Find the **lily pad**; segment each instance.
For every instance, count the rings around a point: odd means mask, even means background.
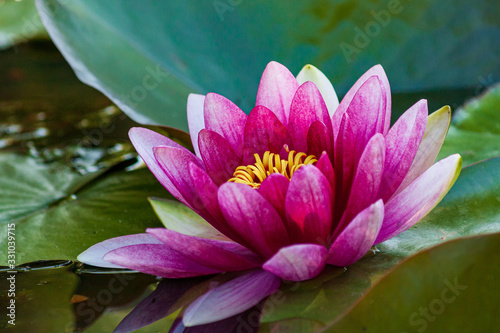
[[[266,64],[272,60],[280,61],[296,74],[305,63],[312,63],[325,72],[342,96],[361,74],[376,63],[384,65],[394,91],[407,91],[470,87],[480,83],[478,79],[481,75],[491,75],[493,81],[500,80],[500,66],[497,56],[500,45],[500,28],[496,23],[498,11],[486,0],[475,2],[472,10],[469,2],[464,0],[447,3],[435,0],[422,2],[352,1],[347,3],[321,0],[302,2],[268,1],[190,1],[176,2],[154,1],[131,2],[117,1],[109,3],[93,0],[81,2],[53,0],[38,0],[37,5],[43,21],[52,38],[81,80],[103,92],[137,122],[161,124],[186,129],[185,107],[188,93],[217,92],[229,98],[248,112],[253,105],[260,76]]]
[[[412,228],[396,237],[377,246],[380,252],[372,256],[364,258],[347,268],[346,272],[338,276],[327,271],[314,280],[286,285],[280,289],[280,301],[267,300],[273,310],[263,314],[262,321],[266,323],[287,319],[298,318],[308,319],[318,323],[327,324],[335,321],[357,302],[363,298],[367,291],[371,287],[404,258],[433,246],[455,239],[473,235],[490,234],[500,231],[500,210],[498,210],[500,194],[500,156],[465,168],[448,194],[436,208],[425,218]],[[432,274],[433,266],[422,265],[419,270]],[[464,264],[474,259],[466,258]],[[478,279],[475,283],[482,283]]]
[[[147,169],[132,171],[121,170],[108,172],[101,175],[106,169],[93,173],[81,175],[61,163],[41,164],[32,158],[9,154],[0,154],[0,212],[0,221],[1,225],[15,224],[16,244],[16,264],[39,260],[62,259],[76,260],[77,255],[92,245],[109,238],[128,234],[144,232],[145,228],[161,226],[146,198],[151,195],[168,196],[167,192]],[[0,265],[6,265],[6,257],[7,228],[3,227],[2,233]]]
[[[500,233],[478,236],[467,239],[458,239],[421,252],[407,259],[376,283],[352,309],[324,331],[328,332],[421,332],[428,330],[434,332],[486,332],[494,330],[500,325],[500,318],[492,313],[492,309],[497,309],[500,305],[500,295],[497,278],[500,273]]]
[[[482,160],[500,155],[500,85],[497,84],[477,98],[471,100],[458,110],[456,112],[451,124],[448,134],[438,157],[441,158],[453,153],[460,153],[463,158],[464,165],[471,164]]]

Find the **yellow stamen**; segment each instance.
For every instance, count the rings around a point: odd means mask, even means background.
[[[311,165],[317,162],[317,158],[313,155],[308,155],[302,152],[298,153],[294,151],[289,151],[288,147],[284,147],[288,153],[287,159],[281,159],[279,154],[271,153],[267,151],[262,155],[262,160],[258,154],[254,154],[256,164],[244,166],[238,166],[235,171],[232,178],[227,181],[244,184],[251,186],[255,189],[259,188],[261,183],[270,175],[274,173],[279,173],[290,179],[291,179],[294,173],[303,165]]]

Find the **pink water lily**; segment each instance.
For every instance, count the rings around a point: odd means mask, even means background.
[[[221,95],[210,93],[205,96],[191,94],[188,99],[187,114],[195,154],[166,137],[144,128],[131,128],[130,137],[136,149],[149,168],[168,191],[207,222],[197,230],[177,228],[176,221],[170,221],[171,229],[157,228],[149,229],[143,234],[119,237],[97,244],[80,255],[79,259],[85,263],[107,267],[123,267],[168,278],[180,278],[234,271],[253,271],[219,287],[199,299],[186,310],[184,321],[185,326],[196,325],[226,318],[255,304],[278,288],[280,279],[300,281],[316,277],[327,265],[348,266],[362,258],[372,246],[388,240],[411,227],[435,207],[453,185],[461,169],[461,156],[453,155],[433,164],[449,127],[450,109],[445,107],[428,116],[427,102],[422,100],[411,106],[391,128],[391,94],[388,80],[381,66],[377,65],[366,72],[347,93],[340,103],[331,84],[324,74],[311,65],[306,65],[296,78],[282,64],[270,62],[262,75],[255,105],[248,116],[232,102]]]

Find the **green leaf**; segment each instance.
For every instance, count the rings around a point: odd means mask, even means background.
[[[177,201],[158,198],[148,198],[158,217],[166,228],[172,230],[188,235],[199,237],[214,239],[227,240],[227,236],[224,236],[213,227],[205,220],[185,205]]]
[[[0,249],[0,265],[5,265],[7,260],[7,230],[6,223],[15,223],[16,245],[16,264],[38,260],[63,259],[75,260],[78,254],[94,244],[112,237],[143,232],[148,227],[156,227],[161,225],[156,217],[147,200],[149,195],[168,196],[167,192],[146,168],[135,171],[119,171],[109,172],[96,179],[100,172],[81,176],[67,167],[57,163],[43,165],[37,164],[31,157],[23,157],[12,154],[0,154],[0,222],[4,226],[1,232]]]
[[[407,259],[376,283],[356,305],[325,331],[330,332],[363,332],[367,331],[380,332],[422,332],[427,329],[433,332],[487,332],[500,325],[500,318],[492,314],[492,309],[497,309],[500,305],[500,295],[497,278],[500,274],[500,233],[495,234],[451,241],[421,252]]]
[[[279,290],[280,296],[277,301],[269,300],[272,310],[263,315],[262,320],[265,323],[294,318],[302,318],[325,324],[335,321],[357,302],[363,298],[369,288],[404,258],[433,246],[444,243],[450,240],[475,235],[489,234],[500,231],[500,212],[498,208],[500,195],[500,156],[465,168],[448,194],[432,212],[415,226],[400,235],[377,246],[380,252],[372,256],[364,258],[347,268],[346,272],[340,275],[326,271],[315,280],[284,286]],[[428,272],[426,266],[421,266],[420,270]],[[407,285],[413,284],[407,281]]]
[[[500,155],[500,85],[496,85],[491,88],[481,96],[470,101],[457,111],[454,117],[445,141],[438,157],[441,158],[454,153],[461,153],[465,166],[482,160]]]
[[[47,37],[47,34],[41,21],[36,9],[34,0],[24,0],[20,1],[16,0],[2,0],[0,3],[0,50],[14,45],[18,43],[27,41],[32,38],[39,37]]]
[[[254,103],[260,76],[267,63],[272,60],[280,61],[296,74],[305,63],[311,63],[325,72],[332,81],[338,93],[344,94],[360,75],[378,62],[385,67],[394,91],[433,90],[439,88],[461,88],[479,85],[481,75],[491,75],[493,81],[500,80],[500,66],[497,55],[500,27],[496,24],[497,12],[487,0],[475,1],[473,11],[468,1],[462,0],[449,3],[433,0],[406,3],[379,0],[369,2],[357,1],[345,3],[331,0],[320,0],[304,2],[266,1],[188,1],[176,2],[156,1],[124,2],[38,0],[38,8],[44,22],[55,43],[75,70],[80,79],[102,91],[135,120],[144,123],[156,123],[186,129],[185,107],[188,93],[217,92],[229,98],[248,112]]]
[[[48,208],[52,205],[68,197],[82,186],[94,178],[98,176],[98,173],[82,175],[72,171],[69,167],[58,164],[49,165],[41,164],[33,158],[27,158],[19,155],[11,154],[0,154],[0,187],[2,190],[0,193],[0,223],[4,224],[13,220],[24,218],[40,210]]]

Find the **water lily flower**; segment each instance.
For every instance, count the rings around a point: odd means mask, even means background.
[[[95,245],[79,256],[82,262],[103,267],[122,267],[167,278],[181,278],[235,271],[252,271],[214,289],[194,302],[184,313],[184,325],[192,326],[226,318],[254,305],[277,289],[281,280],[301,281],[315,277],[328,265],[349,266],[363,257],[371,247],[392,238],[414,225],[439,203],[458,177],[461,167],[461,156],[453,155],[433,164],[446,134],[450,119],[450,107],[445,107],[428,116],[427,100],[420,100],[406,111],[391,128],[391,90],[385,73],[380,65],[370,68],[350,89],[340,103],[332,85],[323,73],[311,65],[305,66],[296,78],[284,65],[272,61],[267,66],[260,81],[255,106],[248,115],[228,99],[215,93],[189,96],[187,106],[188,123],[195,154],[166,137],[144,128],[130,129],[130,140],[151,171],[169,192],[206,221],[199,229],[182,227],[183,221],[169,221],[171,228],[149,228],[146,233],[115,238]]]

